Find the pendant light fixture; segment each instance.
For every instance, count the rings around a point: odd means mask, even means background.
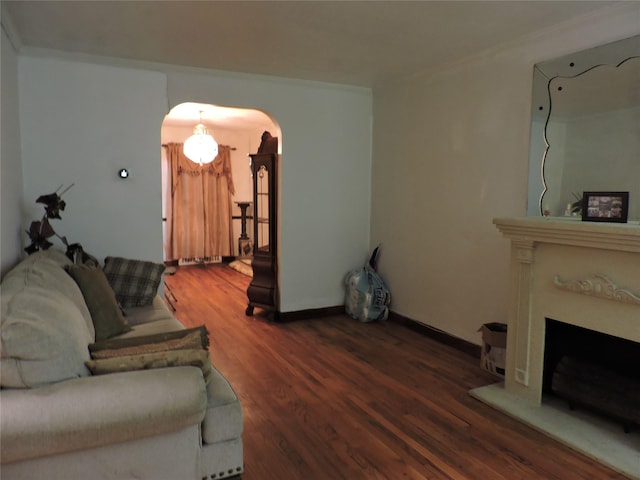
[[[184,142],[183,149],[184,155],[192,161],[201,165],[212,162],[218,154],[218,144],[210,134],[209,136],[207,129],[202,122],[202,110],[199,113],[199,122],[195,127],[192,135]]]

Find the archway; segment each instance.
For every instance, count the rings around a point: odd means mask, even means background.
[[[254,109],[226,107],[192,102],[174,106],[164,119],[161,130],[161,139],[163,147],[173,143],[182,143],[193,134],[194,126],[201,121],[219,144],[230,146],[231,173],[233,181],[232,208],[232,235],[235,240],[230,251],[225,251],[210,258],[176,258],[167,250],[169,229],[165,220],[163,230],[164,256],[165,262],[176,265],[180,262],[185,263],[220,262],[225,257],[237,257],[243,255],[238,241],[242,232],[241,208],[238,204],[252,201],[252,180],[248,154],[256,152],[260,144],[262,133],[266,130],[271,132],[275,136],[281,137],[280,126],[265,112]],[[171,216],[169,176],[166,148],[162,148],[162,190],[163,220]],[[250,224],[246,230],[250,234],[252,230]]]

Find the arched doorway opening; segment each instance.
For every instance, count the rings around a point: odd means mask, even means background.
[[[270,131],[275,136],[281,137],[280,127],[267,113],[254,109],[236,108],[191,102],[174,106],[164,119],[161,130],[162,152],[162,197],[164,260],[168,265],[197,264],[247,257],[247,250],[240,241],[243,233],[243,205],[253,202],[252,181],[249,154],[257,152],[263,131]],[[220,153],[212,163],[203,167],[210,170],[215,167],[217,176],[226,175],[225,183],[230,187],[228,193],[224,193],[228,206],[217,205],[216,195],[201,190],[200,182],[194,187],[184,186],[185,194],[180,201],[185,203],[186,210],[193,212],[206,224],[202,231],[192,223],[181,221],[176,225],[174,198],[176,189],[175,164],[172,169],[170,150],[179,151],[184,141],[192,135],[195,127],[200,121],[220,146]],[[195,177],[202,166],[196,164],[190,165],[185,156],[181,161],[187,162],[182,170],[193,168],[190,175]],[[253,229],[251,224],[245,224],[245,235],[252,236]],[[226,167],[217,164],[225,154]],[[221,215],[217,208],[226,209]]]

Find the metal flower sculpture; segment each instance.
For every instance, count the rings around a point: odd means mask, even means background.
[[[45,213],[41,221],[33,221],[26,232],[32,243],[24,249],[29,255],[40,250],[46,250],[54,244],[48,239],[56,235],[68,248],[68,242],[66,238],[57,234],[49,222],[50,219],[61,219],[60,211],[64,211],[66,205],[65,201],[60,197],[73,186],[73,184],[58,194],[61,186],[53,193],[39,196],[36,200],[36,203],[42,203],[45,207]]]

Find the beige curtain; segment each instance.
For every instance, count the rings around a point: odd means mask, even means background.
[[[218,155],[212,163],[201,166],[191,161],[183,154],[183,143],[169,143],[166,148],[170,175],[169,207],[167,214],[167,260],[203,258],[233,255],[232,205],[231,200],[234,190],[231,170],[230,147],[220,145]]]

